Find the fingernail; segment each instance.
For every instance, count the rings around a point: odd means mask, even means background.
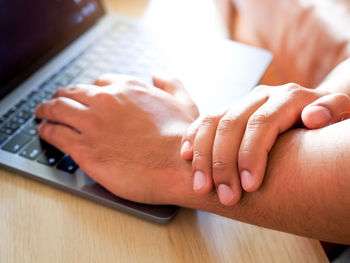
[[[185,141],[182,146],[181,150],[181,154],[185,154],[184,153],[192,151],[192,146],[190,142],[189,141]]]
[[[240,174],[241,180],[242,185],[243,189],[247,191],[247,190],[251,189],[251,188],[254,184],[254,179],[251,173],[250,172],[246,170],[242,170]]]
[[[231,203],[234,197],[233,191],[232,190],[228,185],[224,184],[220,184],[217,189],[219,198],[221,203],[224,205],[231,205]]]
[[[193,188],[196,192],[197,191],[203,188],[204,187],[205,187],[207,179],[206,178],[206,177],[203,172],[199,171],[197,171],[194,173],[194,177]]]
[[[316,105],[314,106],[309,106],[308,109],[313,124],[316,125],[325,125],[330,123],[332,116],[330,111],[325,107]]]

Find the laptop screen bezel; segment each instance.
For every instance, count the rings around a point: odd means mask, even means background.
[[[8,94],[17,87],[29,77],[36,71],[44,65],[51,59],[58,54],[78,38],[87,31],[101,19],[105,13],[105,9],[101,1],[102,0],[97,0],[99,7],[94,15],[94,17],[85,23],[76,31],[60,42],[53,46],[54,47],[43,54],[29,67],[24,71],[18,73],[9,81],[1,86],[0,91],[0,101]]]

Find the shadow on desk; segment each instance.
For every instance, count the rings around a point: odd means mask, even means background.
[[[0,248],[1,262],[183,262],[269,262],[273,261],[282,262],[327,262],[321,252],[319,242],[246,224],[205,212],[187,209],[181,209],[177,217],[170,223],[166,225],[156,225],[89,201],[36,182],[15,174],[0,170],[0,211],[1,215],[0,226]]]

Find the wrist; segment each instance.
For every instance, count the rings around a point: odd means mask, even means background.
[[[178,135],[168,136],[162,143],[160,149],[162,152],[157,156],[165,161],[160,165],[158,165],[158,169],[155,170],[153,186],[152,193],[153,198],[152,203],[159,204],[163,204],[180,205],[185,197],[191,189],[190,187],[192,178],[191,173],[191,163],[184,160],[180,157],[181,140],[182,136]]]

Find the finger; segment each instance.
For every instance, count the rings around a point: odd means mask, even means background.
[[[340,93],[334,93],[322,97],[310,104],[304,108],[301,115],[303,123],[307,128],[312,129],[316,129],[341,121],[350,117],[350,98],[346,94]]]
[[[195,139],[196,136],[200,125],[203,120],[206,116],[200,116],[188,127],[186,132],[185,133],[182,138],[181,145],[180,156],[185,160],[191,161],[193,158],[193,147]],[[219,111],[217,114],[212,115],[215,116],[222,116],[226,113],[227,109]]]
[[[239,147],[245,130],[246,124],[251,114],[266,101],[268,97],[263,94],[259,94],[254,96],[248,96],[233,107],[226,114],[220,121],[217,128],[213,148],[212,172],[214,181],[220,201],[222,204],[227,206],[236,204],[240,199],[242,191],[238,171],[238,167],[237,163]]]
[[[94,85],[99,86],[108,86],[113,84],[126,85],[124,84],[135,86],[140,86],[144,88],[150,88],[149,86],[139,79],[133,76],[127,75],[108,73],[101,75],[94,83]]]
[[[202,117],[198,118],[187,128],[187,130],[183,136],[182,139],[181,145],[182,145],[180,153],[181,157],[185,160],[192,160],[193,156],[193,148],[194,140],[196,136],[199,126],[202,120]]]
[[[107,73],[102,75],[95,80],[94,85],[101,86],[105,86],[110,85],[116,82],[125,81],[127,77],[126,78],[126,75],[117,74]]]
[[[301,112],[304,107],[319,97],[315,92],[305,89],[296,86],[294,91],[292,87],[290,91],[271,96],[267,102],[263,105],[249,118],[243,138],[240,147],[238,161],[242,187],[245,191],[249,192],[256,191],[260,186],[264,177],[268,155],[275,142],[278,135],[294,126],[300,119]],[[292,95],[295,99],[290,99]]]
[[[76,84],[78,85],[70,86],[66,87],[58,90],[53,96],[53,98],[65,97],[76,101],[84,105],[89,106],[91,103],[91,99],[101,90],[94,87],[96,86],[91,85],[81,84]]]
[[[194,191],[201,194],[205,194],[210,192],[213,187],[212,172],[212,154],[213,144],[218,123],[222,116],[206,116],[201,122],[194,140],[193,149],[193,159],[192,164],[193,178],[193,187]]]
[[[180,80],[176,79],[166,79],[154,76],[152,78],[154,86],[166,92],[167,92],[176,97],[182,97],[187,100],[190,97],[186,91],[183,84]]]
[[[85,127],[84,122],[85,116],[86,118],[87,107],[76,101],[69,98],[61,97],[60,98],[56,98],[46,102],[38,105],[35,110],[35,114],[37,118],[47,120],[51,122],[64,124],[80,131]]]
[[[195,113],[197,117],[199,115],[197,106],[196,105],[180,80],[176,79],[164,79],[159,77],[153,76],[152,78],[154,86],[172,95],[180,101],[192,107],[192,109]]]
[[[66,126],[60,124],[56,124],[43,122],[38,125],[38,132],[41,138],[45,141],[59,149],[63,152],[73,157],[74,153],[75,145],[79,142],[80,138],[80,134],[74,130]]]

